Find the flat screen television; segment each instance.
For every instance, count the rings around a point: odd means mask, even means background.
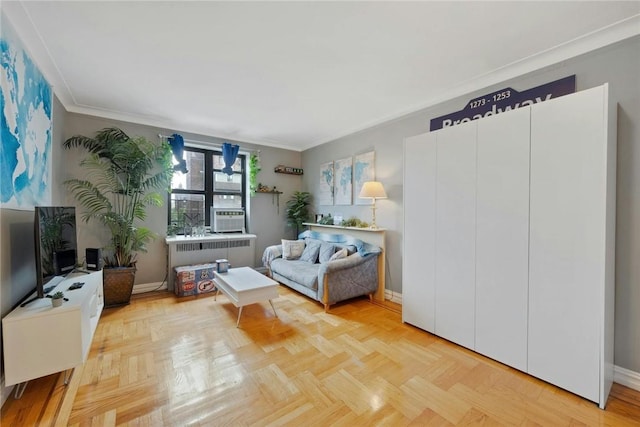
[[[36,279],[36,298],[44,298],[63,278],[74,270],[78,261],[77,248],[76,215],[75,207],[36,206],[34,220]],[[22,303],[23,307],[34,299]]]

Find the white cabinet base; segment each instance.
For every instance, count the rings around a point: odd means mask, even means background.
[[[24,307],[18,307],[2,319],[3,335],[5,386],[9,386],[77,367],[84,363],[88,355],[93,337],[103,308],[102,270],[88,274],[74,273],[64,280],[50,292],[63,291],[69,300],[59,307],[53,307],[49,298],[38,299],[29,303]],[[84,287],[74,290],[67,290],[73,282],[84,282]]]

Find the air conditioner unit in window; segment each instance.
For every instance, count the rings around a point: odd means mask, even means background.
[[[223,173],[216,172],[214,175],[214,191],[220,191],[241,192],[242,179],[240,174],[236,174],[229,176]]]
[[[222,209],[211,208],[211,227],[214,233],[227,232],[244,232],[245,228],[245,212],[241,209],[230,209],[220,208]]]

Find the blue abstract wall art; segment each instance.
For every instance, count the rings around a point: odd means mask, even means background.
[[[0,14],[0,158],[0,207],[25,210],[33,210],[34,205],[51,205],[52,98],[51,87],[29,55],[10,23],[4,15]]]
[[[354,200],[354,204],[359,205],[367,205],[372,203],[370,199],[362,199],[358,197],[365,182],[375,180],[375,151],[369,152],[355,156],[353,165],[354,177],[354,186],[353,190]]]

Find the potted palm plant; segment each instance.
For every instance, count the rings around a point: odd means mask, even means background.
[[[311,194],[308,192],[295,191],[290,200],[287,201],[286,208],[287,224],[295,228],[295,237],[297,238],[298,235],[303,223],[308,220],[309,216],[308,205],[309,207]]]
[[[64,141],[64,148],[80,147],[88,151],[89,155],[81,161],[80,165],[88,171],[88,179],[69,179],[64,183],[84,209],[82,219],[86,222],[93,219],[103,224],[109,231],[110,241],[105,250],[103,275],[105,307],[129,304],[135,278],[136,264],[136,253],[146,251],[146,244],[156,237],[155,233],[143,225],[149,206],[162,206],[165,196],[157,191],[168,188],[173,173],[170,145],[163,143],[155,144],[142,137],[130,137],[119,128],[106,128],[97,132],[94,138],[77,135]]]

